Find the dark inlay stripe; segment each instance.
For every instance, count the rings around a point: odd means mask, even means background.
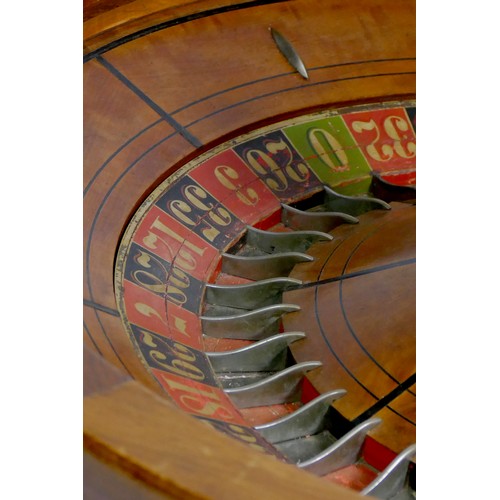
[[[392,374],[388,372],[382,364],[380,364],[359,339],[347,316],[344,305],[343,298],[343,289],[342,285],[343,281],[340,282],[339,289],[339,296],[340,306],[342,313],[343,318],[348,329],[350,333],[354,339],[361,349],[372,362],[386,375],[392,380],[397,383],[399,382]]]
[[[109,163],[123,150],[135,140],[152,128],[158,124],[162,122],[162,117],[151,124],[147,126],[138,132],[118,147],[106,160],[97,170],[89,181],[83,192],[83,196],[85,196],[95,180]]]
[[[83,325],[84,329],[86,333],[90,339],[97,352],[102,356],[103,355],[97,344],[94,339],[89,330],[84,320]]]
[[[138,31],[129,35],[127,35],[85,55],[83,59],[84,63],[102,54],[119,46],[149,34],[174,26],[206,17],[236,10],[240,10],[248,8],[279,3],[285,3],[291,0],[254,0],[256,1],[225,6],[196,13],[170,20],[164,22]]]
[[[263,94],[244,100],[238,102],[229,106],[219,109],[196,120],[186,125],[186,129],[208,118],[220,113],[257,100],[268,97],[304,88],[314,87],[327,84],[335,83],[343,81],[358,80],[368,78],[374,78],[392,76],[416,75],[416,71],[410,71],[406,72],[401,72],[381,73],[340,78],[306,84],[287,88]]]
[[[352,422],[353,426],[356,426],[386,407],[414,426],[416,426],[415,422],[412,421],[394,410],[387,405],[416,383],[416,373],[415,373],[397,387],[390,392],[384,397],[378,400],[375,404],[360,415]]]
[[[247,82],[215,92],[197,100],[191,102],[177,109],[170,114],[174,115],[177,114],[193,106],[224,94],[250,86],[272,80],[296,74],[295,70],[290,72],[282,73],[262,78]],[[309,68],[308,69],[309,72],[314,72],[320,70],[330,69],[339,67],[361,65],[365,64],[391,62],[410,61],[415,61],[415,58],[398,58],[376,59],[356,61],[352,62],[338,63]],[[306,84],[302,86],[308,86]]]
[[[176,135],[175,131],[155,144],[136,158],[120,175],[109,189],[104,195],[92,221],[87,241],[86,254],[86,260],[85,273],[91,299],[93,299],[92,283],[90,269],[90,257],[92,246],[93,234],[103,208],[112,192],[130,170],[146,156],[150,152],[164,142]],[[132,375],[116,351],[103,326],[97,313],[97,309],[94,309],[97,319],[102,329],[103,333],[111,348],[121,363],[130,375]],[[94,304],[94,302],[90,300],[89,305]]]
[[[321,317],[318,310],[318,299],[317,301],[318,288],[316,288],[315,293],[315,299],[314,310],[317,324],[320,330],[321,335],[326,345],[331,353],[340,365],[351,378],[371,396],[376,400],[380,401],[377,395],[374,394],[364,383],[360,381],[354,373],[346,366],[333,347],[329,344],[327,336],[323,328],[321,321]],[[408,419],[393,409],[389,407],[392,412],[406,420]],[[376,404],[371,407],[373,408]]]
[[[117,358],[128,374],[132,377],[134,376],[132,374],[124,362],[121,358],[116,350],[114,345],[113,344],[110,340],[105,329],[98,312],[101,310],[94,308],[93,307],[93,311],[100,326],[102,330],[104,336],[108,342],[113,352]],[[110,311],[114,311],[111,308]],[[85,298],[84,301],[85,303]]]
[[[116,317],[119,317],[120,315],[118,311],[105,306],[101,305],[89,300],[85,299],[83,301],[84,305],[88,306]]]
[[[339,297],[342,314],[346,325],[353,338],[365,354],[374,362],[376,366],[392,380],[397,383],[400,381],[394,377],[372,356],[359,339],[351,325],[347,317],[343,302],[343,289],[342,285],[343,279],[339,286]],[[382,227],[386,225],[387,221],[376,227],[375,226],[374,230],[365,235],[352,250],[345,262],[342,271],[342,276],[343,276],[351,260],[359,248],[370,238],[379,231]],[[416,262],[416,258],[399,261],[407,264],[402,265],[406,265],[411,264]],[[399,265],[394,266],[390,264],[383,266],[379,266],[388,269],[396,267],[402,267]],[[409,391],[411,394],[415,395],[413,392]],[[363,274],[369,274],[368,272]]]
[[[260,83],[266,81],[287,76],[295,72],[287,72],[255,80],[231,87],[214,93],[194,101],[193,101],[170,113],[171,117],[182,111],[202,102],[235,90]],[[114,152],[103,164],[94,175],[84,191],[84,196],[97,176],[99,175],[104,168],[117,154],[142,134],[155,125],[157,125],[161,119],[148,126],[129,139]],[[319,70],[342,66],[384,62],[390,62],[416,60],[413,58],[389,58],[387,59],[379,59],[358,61],[346,63],[341,63],[311,68],[309,71]],[[205,119],[206,117],[201,118]]]
[[[352,278],[387,270],[390,269],[410,265],[416,263],[416,258],[408,259],[366,269],[354,272],[345,274],[338,276],[321,280],[315,282],[307,283],[293,287],[293,289],[302,289],[320,286],[326,284],[334,282],[341,281]]]
[[[101,64],[117,78],[140,98],[152,109],[157,113],[181,135],[196,148],[201,147],[202,143],[192,134],[163,109],[141,90],[128,79],[110,63],[100,56],[97,56],[97,60]]]

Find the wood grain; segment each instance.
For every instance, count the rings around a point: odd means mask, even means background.
[[[380,416],[385,406],[383,422],[376,432],[382,444],[398,453],[415,441],[415,394],[399,389],[415,376],[416,366],[415,267],[415,206],[394,204],[394,210],[372,212],[359,217],[360,224],[348,227],[344,226],[331,232],[335,239],[330,243],[321,243],[311,247],[311,254],[318,258],[316,262],[297,265],[290,276],[315,286],[284,293],[283,300],[300,306],[302,310],[287,315],[283,320],[286,331],[304,331],[307,335],[306,339],[294,343],[291,348],[296,361],[317,360],[323,363],[321,369],[309,374],[308,378],[319,393],[342,388],[348,391],[344,397],[334,403],[334,407],[348,420],[358,422],[362,417]],[[394,397],[388,404],[383,403],[392,393]]]
[[[84,4],[84,27],[83,31],[84,55],[88,53],[113,42],[142,30],[146,30],[162,23],[169,23],[173,24],[182,20],[188,20],[193,17],[207,15],[214,11],[235,6],[243,6],[247,4],[258,3],[253,0],[190,0],[186,1],[178,0],[103,0],[87,0]]]
[[[84,9],[84,207],[84,334],[86,373],[84,408],[84,429],[87,470],[93,471],[86,494],[88,498],[126,498],[124,490],[137,487],[137,498],[155,497],[158,490],[163,498],[261,498],[265,492],[265,498],[360,498],[357,494],[328,483],[222,435],[209,426],[179,411],[163,396],[132,348],[117,314],[114,285],[114,266],[117,248],[131,217],[153,188],[189,160],[218,143],[253,128],[309,111],[350,104],[415,97],[415,3],[374,0],[315,2],[296,0],[274,3],[243,0],[120,0],[84,1]],[[311,75],[308,82],[295,73],[273,44],[268,29],[270,24],[283,33],[297,48]],[[400,400],[397,408],[411,413],[411,401]]]
[[[121,469],[112,466],[93,455],[88,452],[84,452],[83,461],[83,498],[86,500],[107,500],[111,499],[130,500],[155,500],[175,498],[171,496],[150,487],[145,483],[138,480],[127,474]]]
[[[129,381],[105,393],[88,396],[84,401],[84,444],[89,451],[166,494],[176,498],[248,499],[263,498],[280,500],[284,498],[303,499],[305,490],[309,499],[335,498],[341,500],[359,499],[357,494],[342,487],[318,479],[310,474],[237,442],[219,433],[203,423],[188,416],[134,381]]]

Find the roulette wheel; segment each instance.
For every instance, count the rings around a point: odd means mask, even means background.
[[[243,2],[206,0],[195,2],[86,2],[84,12],[84,443],[85,494],[90,498],[363,498],[414,498],[416,494],[415,255],[416,167],[415,20],[413,3],[395,6],[386,1],[313,4],[304,0]]]

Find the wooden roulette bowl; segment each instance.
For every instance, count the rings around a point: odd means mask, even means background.
[[[85,491],[88,498],[357,498],[401,452],[406,476],[414,482],[415,403],[414,231],[415,207],[415,8],[412,3],[395,6],[386,1],[315,4],[305,1],[243,2],[206,0],[197,2],[87,2],[84,26],[84,437]],[[284,420],[322,395],[342,390],[326,405],[320,428],[284,440],[269,432],[269,422]],[[310,458],[360,429],[359,446],[349,446],[357,459],[325,468]],[[266,356],[230,357],[258,343],[269,354],[269,338],[289,339],[271,364],[252,364]],[[291,66],[270,35],[270,26],[290,41],[307,69],[307,80]],[[284,370],[294,383],[285,390],[264,384]],[[247,285],[264,281],[268,284],[243,300]],[[384,201],[371,206],[368,197]]]

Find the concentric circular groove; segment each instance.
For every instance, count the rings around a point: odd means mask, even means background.
[[[320,171],[313,169],[314,159],[303,160],[294,148],[294,130],[307,130],[308,119],[315,124],[310,130],[319,137],[318,116],[254,134],[204,155],[186,166],[156,189],[139,211],[126,235],[117,263],[117,296],[121,314],[138,352],[162,387],[175,399],[180,376],[191,394],[200,399],[208,397],[230,417],[213,423],[223,430],[228,425],[245,425],[245,414],[262,421],[247,430],[257,436],[261,427],[272,423],[266,415],[293,403],[299,417],[311,400],[322,401],[306,393],[306,376],[315,386],[315,379],[329,367],[311,357],[297,361],[293,357],[312,340],[309,322],[300,329],[289,328],[285,317],[311,313],[311,307],[284,300],[313,288],[310,279],[296,279],[295,274],[298,269],[318,266],[317,249],[330,245],[336,253],[350,234],[364,233],[363,218],[383,225],[385,214],[400,213],[389,204],[364,191],[358,194],[343,194],[322,183]],[[358,467],[365,434],[353,430],[366,428],[363,421],[343,422],[339,412],[344,398],[350,400],[350,388],[337,385],[325,392],[347,395],[332,404],[313,426],[317,432],[289,442],[274,443],[284,459],[312,465],[317,457],[322,464],[310,468],[321,475],[336,473],[339,467]],[[352,283],[358,272],[369,275],[372,270],[355,267],[358,252],[350,255],[337,283],[328,275],[312,278],[326,285],[331,282],[345,295],[349,282],[344,283],[343,273]],[[268,198],[266,212],[242,208],[257,193],[257,189]],[[259,354],[271,340],[292,335],[284,344],[279,342],[262,358]],[[217,156],[224,158],[225,165],[215,167],[213,181],[203,175],[209,165],[217,165]],[[351,450],[347,462],[334,457],[339,454],[337,440]],[[346,192],[362,188],[366,180],[353,178]],[[284,162],[281,170],[265,169],[271,160]],[[398,192],[398,187],[384,180],[392,196]],[[320,115],[326,125],[334,114]],[[266,153],[256,147],[259,141],[266,145]],[[380,189],[379,177],[372,177]],[[324,220],[320,228],[315,221]],[[316,159],[325,161],[319,153]]]

